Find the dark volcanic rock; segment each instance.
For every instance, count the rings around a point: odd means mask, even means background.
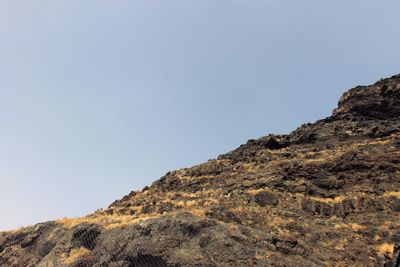
[[[395,118],[400,116],[400,89],[399,76],[394,76],[390,79],[382,80],[373,85],[365,87],[362,85],[350,90],[341,97],[339,103],[339,107],[334,112],[334,116],[351,115],[357,117],[364,117],[378,119],[386,119]]]
[[[275,206],[279,203],[279,199],[272,194],[268,192],[260,192],[262,193],[258,193],[254,198],[255,202],[259,205],[263,207],[265,207],[271,205]]]
[[[98,236],[99,236],[101,232],[99,228],[95,225],[86,225],[82,224],[84,225],[78,225],[74,230],[71,242],[75,247],[84,247],[88,249],[92,250],[95,248],[96,244],[96,240]]]
[[[252,140],[231,152],[197,166],[170,172],[140,192],[134,191],[107,207],[83,218],[64,219],[36,225],[9,232],[0,232],[0,266],[97,266],[172,266],[176,267],[201,266],[395,266],[400,264],[400,87],[400,76],[396,75],[369,86],[359,86],[345,93],[331,117],[303,125],[288,135],[271,135]]]

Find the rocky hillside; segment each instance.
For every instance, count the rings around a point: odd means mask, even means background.
[[[235,150],[200,165],[171,172],[141,191],[133,192],[103,209],[82,218],[67,218],[39,224],[14,231],[0,233],[0,266],[158,266],[290,266],[399,266],[400,224],[400,74],[368,86],[359,86],[345,93],[331,116],[311,124],[306,124],[287,135],[272,135],[249,141]]]

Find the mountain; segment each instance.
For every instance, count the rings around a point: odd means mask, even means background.
[[[43,223],[9,232],[0,232],[0,266],[147,266],[251,266],[399,266],[400,226],[400,74],[368,86],[359,86],[348,91],[340,99],[337,107],[330,117],[303,125],[288,135],[270,135],[249,141],[235,150],[199,165],[170,172],[141,191],[133,191],[108,207],[82,218],[67,218]]]

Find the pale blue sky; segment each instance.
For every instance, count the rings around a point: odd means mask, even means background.
[[[197,164],[231,150],[247,140],[271,133],[287,133],[303,123],[328,116],[345,90],[360,84],[368,84],[378,79],[400,72],[400,2],[396,0],[306,0],[302,1],[284,0],[90,0],[0,1],[0,229],[7,229],[60,217],[82,215],[103,207],[133,190],[149,184],[170,170]]]

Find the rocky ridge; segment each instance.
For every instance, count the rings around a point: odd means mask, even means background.
[[[170,172],[141,191],[134,191],[106,208],[81,218],[66,218],[8,232],[0,232],[0,266],[177,266],[399,266],[400,226],[400,74],[368,86],[359,86],[348,91],[340,98],[338,106],[330,117],[303,125],[288,135],[271,135],[249,141],[235,150],[200,165]]]

